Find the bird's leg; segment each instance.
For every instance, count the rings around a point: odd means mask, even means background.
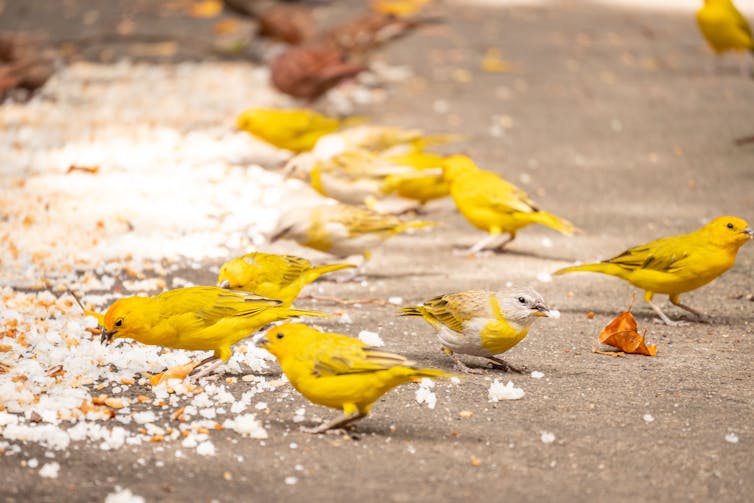
[[[200,367],[217,359],[217,356],[213,355],[206,358],[201,361],[194,367],[189,375],[194,375]]]
[[[201,361],[192,371],[189,375],[191,380],[197,381],[203,377],[204,377],[223,364],[223,361],[215,356],[211,356]],[[203,368],[201,372],[196,373],[196,369],[212,361],[216,362],[212,364]]]
[[[516,236],[516,232],[510,232],[508,238],[503,241],[497,246],[492,250],[496,253],[503,253],[506,246],[514,240]]]
[[[653,309],[660,319],[655,321],[661,322],[669,326],[684,326],[689,324],[681,321],[673,321],[662,311],[660,307],[650,300],[646,301],[652,309]]]
[[[447,348],[443,347],[442,351],[448,355],[454,362],[453,368],[458,371],[469,374],[483,374],[483,369],[471,368],[465,365],[455,353],[451,350]]]
[[[498,237],[494,234],[490,234],[486,236],[469,248],[465,250],[455,250],[454,254],[458,255],[469,256],[475,255],[481,251]]]
[[[317,427],[310,428],[302,427],[301,431],[306,433],[317,434],[324,433],[329,430],[338,429],[342,429],[349,424],[366,416],[366,413],[357,411],[348,415],[344,414],[328,422],[324,423]]]
[[[697,317],[698,321],[703,322],[708,322],[707,317],[702,313],[686,305],[681,303],[679,297],[681,296],[678,294],[669,296],[671,303],[691,313]]]
[[[487,356],[486,358],[492,361],[494,367],[500,368],[506,372],[511,371],[517,373],[522,374],[526,373],[526,367],[517,367],[510,364],[500,358],[493,356]]]
[[[339,271],[335,274],[330,276],[336,283],[345,283],[358,281],[364,277],[365,273],[366,264],[368,261],[367,252],[364,256],[360,256],[356,259],[358,262],[357,267]]]

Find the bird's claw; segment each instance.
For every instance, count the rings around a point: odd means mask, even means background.
[[[661,318],[654,318],[653,321],[654,323],[663,325],[677,327],[688,326],[691,324],[685,321],[679,320],[665,320]]]
[[[479,368],[472,368],[467,366],[459,360],[455,360],[453,365],[453,369],[460,372],[468,374],[479,375],[484,374],[484,370]]]
[[[454,369],[463,373],[475,375],[480,375],[484,374],[484,370],[479,368],[472,368],[465,366],[454,365]]]
[[[301,426],[300,429],[301,432],[309,434],[322,434],[327,435],[347,437],[354,440],[359,440],[361,437],[357,434],[348,430],[347,427],[333,428],[326,428],[324,424],[316,427],[309,427]]]
[[[495,362],[490,362],[489,364],[491,368],[500,369],[506,372],[512,372],[522,374],[529,372],[525,366],[517,367],[507,363],[503,365],[499,363]]]

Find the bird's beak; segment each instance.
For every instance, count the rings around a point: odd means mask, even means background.
[[[217,287],[221,288],[228,289],[230,285],[229,280],[225,279],[217,284]]]
[[[264,336],[262,337],[256,341],[255,340],[255,345],[258,347],[264,348],[268,345],[270,341],[265,337]]]
[[[101,338],[100,340],[101,344],[110,344],[115,334],[115,332],[113,331],[109,331],[103,328],[102,329],[101,334]]]
[[[533,307],[532,315],[538,317],[542,317],[559,318],[560,316],[559,311],[550,309],[545,305],[539,304]]]
[[[746,234],[749,238],[750,239],[754,239],[754,229],[750,228],[752,227],[747,227],[741,232],[744,234]]]

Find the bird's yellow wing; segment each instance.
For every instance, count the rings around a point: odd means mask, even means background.
[[[266,298],[248,292],[227,290],[221,288],[209,287],[195,287],[172,290],[158,295],[160,315],[164,318],[169,318],[189,313],[193,314],[206,325],[211,325],[223,318],[232,317],[252,317],[268,308],[280,305],[281,301]]]
[[[280,286],[286,286],[297,280],[305,271],[311,268],[311,263],[306,259],[291,255],[253,254],[252,259],[258,270],[256,282],[258,284],[268,282],[277,284]]]
[[[435,297],[423,303],[426,311],[443,324],[454,331],[461,332],[464,330],[464,322],[476,317],[480,317],[487,316],[487,312],[489,304],[489,298],[492,293],[479,290],[473,290]]]
[[[738,9],[734,8],[729,11],[731,15],[735,22],[736,26],[747,35],[750,40],[753,38],[751,28],[747,20],[741,13]]]
[[[400,224],[400,220],[394,216],[384,215],[374,212],[346,206],[338,206],[335,210],[335,217],[333,220],[344,225],[349,231],[350,237],[377,232],[387,232],[391,231]]]
[[[350,338],[340,339],[326,339],[320,344],[310,347],[308,352],[298,356],[304,361],[308,361],[313,365],[312,372],[319,377],[366,373],[384,370],[397,366],[410,366],[414,363],[402,356],[367,346],[357,339]]]
[[[680,235],[656,240],[646,244],[633,247],[604,262],[618,265],[627,270],[649,269],[664,272],[673,272],[683,267],[684,262],[689,255],[685,240]]]
[[[506,213],[512,211],[530,212],[539,211],[535,204],[524,191],[493,173],[479,169],[478,173],[469,176],[469,182],[465,183],[462,189],[464,193],[464,198],[473,199],[475,203],[487,205],[499,212]]]

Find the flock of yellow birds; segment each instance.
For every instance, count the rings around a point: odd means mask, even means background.
[[[476,254],[507,234],[494,248],[497,252],[516,237],[517,230],[536,222],[568,235],[576,231],[572,223],[539,209],[524,191],[490,171],[482,170],[467,156],[444,157],[424,151],[427,146],[455,139],[448,136],[426,137],[419,131],[364,125],[358,118],[342,121],[307,110],[253,110],[242,113],[237,126],[272,144],[297,153],[286,169],[287,174],[306,178],[316,190],[340,202],[299,209],[284,214],[272,239],[290,238],[305,246],[340,257],[363,254],[367,259],[372,248],[405,230],[433,226],[433,222],[404,220],[374,210],[385,198],[398,197],[420,204],[450,195],[461,214],[473,225],[489,234],[467,251]],[[121,298],[112,304],[104,315],[95,314],[102,328],[102,342],[127,337],[146,344],[200,351],[213,350],[213,356],[200,363],[228,361],[232,345],[273,322],[299,316],[328,316],[320,312],[295,309],[291,306],[304,286],[328,273],[356,266],[349,264],[314,265],[300,257],[254,252],[223,264],[216,285],[175,289],[150,297]],[[276,357],[291,384],[311,402],[342,410],[342,416],[309,431],[319,432],[342,427],[366,415],[375,400],[397,385],[425,377],[449,377],[445,371],[422,368],[402,356],[373,348],[353,337],[320,331],[297,322],[272,327],[258,343]],[[663,238],[630,249],[604,262],[563,268],[554,274],[582,271],[598,272],[618,277],[645,291],[645,299],[667,325],[677,325],[652,300],[654,293],[668,294],[671,302],[701,318],[702,314],[680,302],[679,295],[703,286],[732,267],[739,247],[754,237],[753,229],[741,218],[723,215],[690,234]],[[399,315],[421,317],[435,329],[442,347],[455,361],[455,368],[467,372],[480,372],[463,364],[455,353],[483,357],[504,370],[520,371],[497,356],[521,341],[537,317],[559,317],[535,290],[518,287],[497,292],[476,290],[440,295],[417,306],[402,308]],[[697,17],[701,30],[715,51],[754,48],[749,26],[729,0],[706,0]]]

